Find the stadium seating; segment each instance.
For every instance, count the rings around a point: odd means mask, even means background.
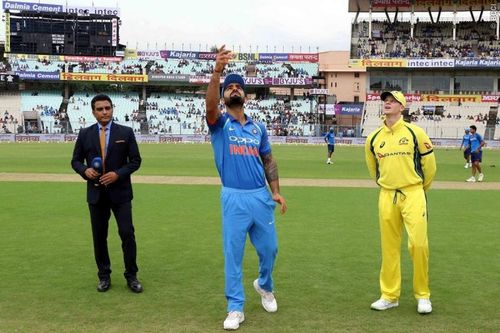
[[[486,124],[485,117],[489,111],[490,105],[485,103],[464,103],[460,106],[447,103],[440,103],[439,105],[444,107],[443,115],[424,115],[421,107],[430,106],[436,106],[436,102],[413,102],[408,105],[412,123],[422,127],[431,138],[446,139],[461,139],[464,133],[464,128],[469,128],[470,125],[476,125],[479,134],[485,133]],[[366,136],[381,125],[382,121],[382,102],[378,101],[370,101],[366,103],[366,108],[363,116],[362,131],[362,136]]]
[[[21,95],[17,92],[0,92],[0,99],[2,102],[2,109],[0,109],[0,133],[17,133],[17,126],[22,125],[21,102]]]
[[[456,26],[456,40],[453,39],[453,23],[449,21],[443,21],[436,23],[420,21],[414,25],[414,35],[410,36],[410,22],[398,22],[394,24],[384,21],[372,21],[372,37],[368,32],[368,22],[360,22],[352,25],[351,54],[353,58],[396,58],[400,57],[425,58],[491,58],[500,56],[500,44],[496,39],[495,31],[492,27],[492,22],[459,22]]]

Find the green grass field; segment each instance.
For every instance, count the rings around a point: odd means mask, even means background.
[[[225,311],[219,194],[218,186],[194,186],[135,184],[134,217],[138,247],[139,277],[146,290],[141,294],[132,294],[125,286],[121,251],[115,223],[110,223],[109,244],[113,266],[112,287],[105,295],[94,290],[97,282],[88,212],[85,200],[85,182],[81,183],[1,182],[0,201],[1,245],[0,332],[221,332]],[[411,264],[404,240],[403,246],[403,289],[399,308],[383,312],[370,311],[369,306],[379,295],[378,277],[380,258],[377,212],[377,189],[285,187],[281,190],[289,206],[288,214],[277,218],[279,253],[274,276],[279,309],[275,314],[265,313],[251,284],[257,273],[257,256],[249,244],[245,255],[246,319],[239,332],[497,332],[499,328],[500,263],[498,212],[498,191],[431,190],[428,194],[429,202],[430,276],[434,312],[424,317],[417,314],[411,286]],[[368,178],[362,148],[337,147],[334,166],[324,165],[326,148],[313,146],[274,146],[274,154],[278,161],[281,177],[302,178]],[[137,174],[146,175],[173,175],[216,176],[210,145],[152,145],[140,145],[144,165]],[[0,172],[74,173],[69,166],[72,144],[0,144]],[[459,150],[436,150],[438,162],[437,180],[462,181],[468,177]],[[487,181],[499,181],[500,151],[484,152],[484,171]]]

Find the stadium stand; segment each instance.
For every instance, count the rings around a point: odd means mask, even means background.
[[[0,133],[17,133],[17,127],[22,123],[21,104],[21,98],[19,92],[0,92],[0,99],[2,102],[2,107],[0,117]]]

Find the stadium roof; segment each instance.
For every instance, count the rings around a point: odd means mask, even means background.
[[[372,12],[386,12],[384,11],[392,12],[396,11],[403,12],[428,12],[430,7],[431,11],[441,11],[445,12],[462,11],[482,11],[480,10],[488,11],[493,8],[492,5],[494,5],[496,10],[496,0],[349,0],[348,12],[369,12],[371,7]]]

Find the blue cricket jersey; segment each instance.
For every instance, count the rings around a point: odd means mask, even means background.
[[[329,145],[334,145],[335,143],[335,137],[334,133],[331,133],[329,132],[324,136],[325,142],[326,140]]]
[[[261,123],[255,122],[250,117],[246,115],[246,123],[243,125],[228,113],[223,113],[214,124],[208,124],[211,135],[211,141],[214,153],[214,160],[223,185],[225,187],[240,189],[255,189],[265,187],[266,183],[264,168],[260,156],[271,152],[271,148],[265,128]]]
[[[471,148],[471,152],[473,152],[481,148],[481,142],[483,142],[483,139],[481,135],[476,132],[477,133],[471,134],[470,133],[469,137]]]
[[[466,148],[467,147],[469,146],[470,142],[470,134],[464,134],[463,137],[462,142],[462,146]]]

